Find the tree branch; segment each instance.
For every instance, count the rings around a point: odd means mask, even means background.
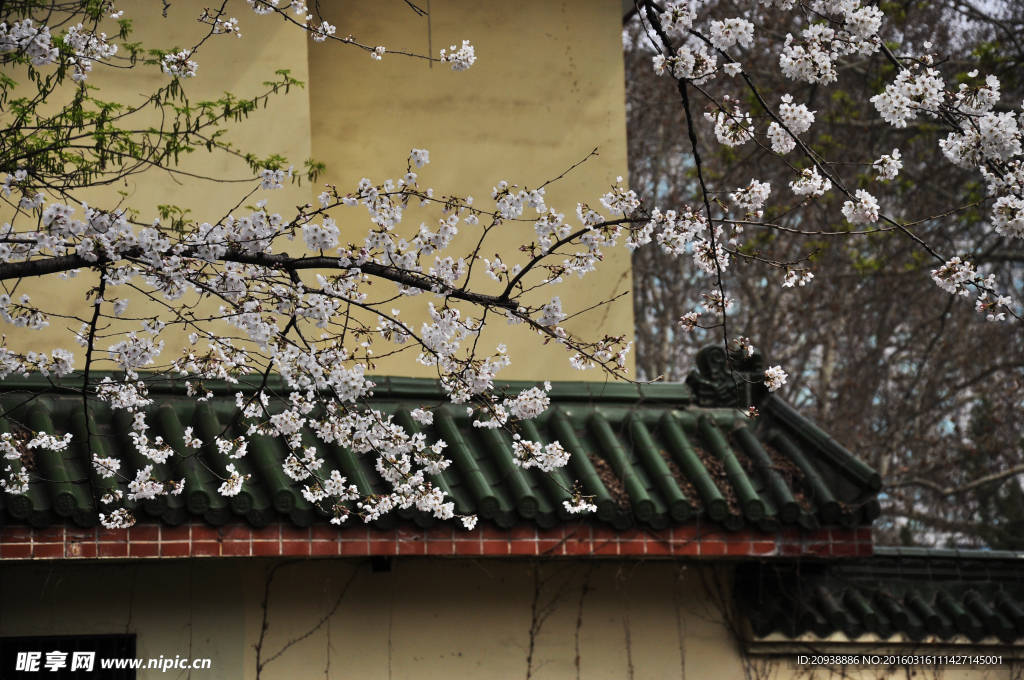
[[[1002,472],[987,475],[960,487],[944,487],[932,481],[915,477],[904,480],[888,485],[888,488],[896,488],[912,486],[918,486],[927,488],[943,496],[958,495],[990,483],[998,481],[1024,473],[1024,463]]]
[[[432,291],[440,286],[448,297],[484,306],[518,309],[518,300],[448,288],[438,279],[421,273],[403,270],[373,262],[367,262],[358,266],[343,266],[339,257],[318,256],[297,258],[282,254],[272,255],[229,252],[218,261],[256,265],[285,271],[290,275],[300,270],[313,269],[358,270],[372,276],[426,291]],[[0,264],[0,281],[30,277],[36,277],[83,268],[94,268],[114,262],[104,257],[90,262],[80,255],[76,254]],[[141,250],[133,249],[122,254],[129,260],[141,256]],[[194,255],[194,249],[187,249],[181,256],[187,258]]]

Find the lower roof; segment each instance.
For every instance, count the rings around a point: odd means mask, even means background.
[[[743,564],[737,572],[736,587],[738,602],[749,626],[753,642],[796,640],[812,645],[816,642],[869,639],[873,644],[891,641],[938,645],[1010,644],[1024,640],[1024,553],[951,550],[876,548],[873,557],[835,562],[808,562]]]

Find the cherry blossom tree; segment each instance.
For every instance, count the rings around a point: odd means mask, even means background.
[[[999,517],[1013,503],[999,500],[999,512],[978,510],[997,496],[1012,499],[1024,454],[1018,438],[1022,371],[1020,326],[987,311],[979,317],[976,296],[949,295],[928,276],[937,261],[895,228],[854,236],[835,190],[828,196],[795,208],[768,201],[762,209],[777,229],[747,226],[744,247],[781,263],[806,258],[801,276],[792,271],[781,280],[742,259],[727,282],[734,302],[729,322],[732,333],[748,335],[790,374],[781,394],[881,473],[884,485],[882,518],[875,525],[876,541],[917,541],[980,545],[1000,535],[998,546],[1011,546],[1020,509]],[[1024,282],[1019,236],[993,228],[992,197],[982,172],[950,163],[938,143],[949,135],[924,114],[897,128],[879,116],[874,99],[899,73],[883,52],[841,60],[840,79],[828,85],[793,81],[777,68],[777,49],[806,27],[805,14],[773,7],[743,56],[759,89],[783,100],[788,92],[815,114],[816,123],[800,137],[858,190],[866,190],[938,253],[959,255],[1016,300]],[[930,3],[897,2],[879,4],[888,16],[878,34],[890,48],[932,42],[943,77],[958,92],[960,84],[985,83],[982,73],[997,76],[1001,94],[992,112],[1018,111],[1024,92],[1020,72],[1023,25],[1020,3],[994,2],[981,6],[951,0]],[[645,202],[678,210],[701,199],[678,89],[649,68],[659,48],[635,13],[625,31],[631,186]],[[657,249],[641,249],[633,257],[638,377],[680,380],[692,366],[694,353],[718,331],[676,326],[681,315],[694,320],[707,286],[705,276]],[[754,177],[777,188],[791,181],[791,168],[777,161],[771,144],[728,147],[716,141],[713,124],[695,127],[705,175],[717,186],[739,186]],[[742,15],[749,5],[731,0],[710,0],[699,9],[705,17]],[[728,93],[736,100],[753,97],[735,89]],[[987,422],[983,438],[974,422]]]
[[[246,434],[211,442],[225,459],[220,493],[237,494],[244,480],[229,461],[245,455],[251,436],[278,436],[289,446],[283,469],[335,523],[372,520],[398,506],[452,519],[455,507],[426,476],[448,466],[443,440],[433,445],[366,401],[374,385],[365,377],[379,357],[400,352],[435,371],[451,403],[465,408],[475,427],[508,429],[518,465],[549,470],[565,465],[569,454],[557,441],[544,446],[523,437],[520,424],[546,410],[548,385],[510,394],[494,381],[512,360],[505,346],[482,347],[481,332],[486,323],[523,324],[574,367],[627,380],[628,329],[616,329],[600,338],[576,337],[562,326],[577,310],[565,309],[555,287],[572,277],[595,276],[607,248],[655,248],[672,257],[686,256],[706,282],[703,307],[680,318],[682,329],[708,328],[735,353],[753,352],[749,339],[731,334],[730,277],[775,276],[784,285],[810,285],[809,253],[782,261],[763,254],[747,234],[809,232],[784,224],[781,217],[818,204],[842,215],[847,225],[834,235],[852,238],[893,231],[934,262],[931,278],[950,294],[976,296],[978,309],[994,323],[1018,316],[1011,299],[964,254],[939,250],[915,232],[916,225],[944,215],[903,216],[884,191],[902,169],[900,150],[857,162],[877,172],[876,183],[862,189],[802,138],[815,124],[815,111],[791,94],[762,91],[744,53],[776,11],[798,13],[807,27],[786,37],[771,56],[786,79],[827,88],[849,65],[880,52],[896,72],[872,99],[882,121],[897,128],[922,117],[944,131],[939,143],[949,163],[977,171],[987,184],[992,228],[1015,239],[1024,236],[1024,186],[1018,111],[994,112],[1001,86],[995,75],[977,74],[957,89],[945,85],[941,61],[927,43],[890,46],[879,37],[885,15],[859,0],[753,0],[734,16],[705,16],[688,2],[638,3],[636,9],[654,50],[651,69],[674,82],[683,109],[699,200],[681,211],[648,206],[619,182],[600,195],[582,197],[569,216],[546,204],[546,188],[499,182],[485,201],[436,192],[428,185],[430,152],[412,148],[393,179],[364,179],[352,187],[326,186],[316,202],[282,215],[267,204],[286,181],[315,181],[323,166],[309,160],[299,173],[282,158],[241,154],[257,176],[229,213],[186,219],[186,211],[168,209],[156,221],[144,220],[128,205],[88,206],[78,198],[80,191],[155,168],[173,170],[179,155],[200,146],[217,153],[240,154],[219,133],[269,97],[302,84],[283,71],[257,96],[191,104],[185,83],[204,74],[203,46],[209,40],[242,40],[246,21],[284,20],[315,42],[337,41],[368,54],[367,68],[386,57],[428,59],[460,72],[474,66],[476,51],[469,40],[433,56],[394,52],[336,35],[336,28],[301,0],[250,0],[242,21],[227,13],[228,1],[198,17],[207,34],[191,48],[147,51],[127,41],[131,22],[107,0],[3,3],[0,28],[6,125],[0,167],[10,218],[0,234],[0,278],[11,292],[0,296],[0,316],[26,334],[54,321],[45,306],[16,291],[18,281],[45,276],[64,280],[86,269],[99,275],[80,316],[69,320],[68,345],[40,353],[0,349],[0,377],[38,372],[55,382],[74,373],[85,407],[98,401],[131,414],[134,445],[154,465],[183,456],[148,431],[149,390],[156,381],[185,380],[189,396],[202,402],[212,396],[203,381],[248,382],[255,390],[236,394],[237,417]],[[763,176],[738,186],[717,186],[707,174],[696,128],[708,125],[722,148],[763,147],[788,180],[775,188]],[[322,475],[320,445],[303,441],[301,427],[315,430],[318,442],[338,444],[373,458],[390,491],[365,498],[340,474]],[[89,74],[98,68],[158,68],[167,82],[140,106],[101,101],[88,86]],[[3,434],[5,493],[24,493],[29,477],[21,457],[32,448],[62,449],[70,440],[45,431]],[[93,455],[94,470],[103,478],[122,477],[129,501],[182,492],[185,480],[156,477],[149,465],[129,480],[114,459]],[[127,527],[135,520],[114,487],[100,497],[105,527]],[[422,296],[429,321],[417,328],[401,319],[389,300]],[[345,242],[337,221],[343,211],[365,212],[366,231]],[[484,258],[497,231],[522,233],[519,250]],[[135,129],[131,118],[154,108],[165,112],[163,127]],[[161,312],[132,318],[128,292],[146,296]],[[788,374],[779,364],[766,369],[763,382],[771,391],[786,385]],[[573,487],[569,511],[592,511],[590,499]],[[166,346],[168,328],[189,333],[185,347]],[[184,302],[190,294],[217,303],[210,314]],[[279,252],[280,243],[299,239],[306,249],[300,256]],[[105,330],[118,320],[138,327],[113,339]],[[14,99],[15,76],[35,88],[30,97]],[[196,451],[209,444],[187,429],[184,445]],[[268,387],[271,374],[279,374],[289,389],[277,394]],[[369,294],[371,283],[394,291],[384,302]],[[412,414],[419,423],[431,423],[434,410],[422,407]],[[405,227],[410,211],[422,222],[418,230]],[[100,367],[113,365],[116,377],[96,375]],[[736,260],[760,269],[737,274]],[[706,116],[697,117],[695,99],[707,105]],[[482,293],[481,281],[502,291]]]

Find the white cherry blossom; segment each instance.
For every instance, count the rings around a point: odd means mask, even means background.
[[[468,69],[476,62],[475,50],[468,40],[463,40],[461,48],[457,48],[453,45],[449,54],[443,48],[440,53],[440,61],[443,63],[452,63],[452,71],[463,71]]]
[[[887,180],[891,180],[895,178],[903,166],[899,149],[893,149],[892,155],[888,154],[882,156],[872,164],[874,169],[879,173],[879,178]]]
[[[192,53],[186,50],[173,54],[168,54],[163,58],[162,65],[164,73],[174,77],[186,79],[195,77],[197,75],[198,63],[190,59]]]
[[[709,32],[710,39],[715,48],[723,51],[737,44],[743,47],[749,47],[753,41],[754,27],[753,23],[742,18],[733,18],[720,21],[711,21]]]
[[[842,212],[849,222],[853,225],[876,222],[879,218],[879,205],[877,200],[866,191],[857,189],[856,194],[857,201],[844,201]]]
[[[766,369],[764,373],[765,377],[764,384],[768,387],[769,391],[774,392],[787,382],[788,375],[782,370],[781,366],[776,365]]]

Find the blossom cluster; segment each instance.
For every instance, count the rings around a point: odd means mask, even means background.
[[[74,65],[75,71],[71,78],[78,82],[82,82],[87,78],[87,74],[92,71],[92,60],[110,59],[118,52],[118,46],[108,42],[106,34],[83,30],[83,23],[79,23],[69,28],[64,38],[65,44],[74,52],[75,56],[71,61]]]
[[[736,106],[732,112],[720,111],[713,113],[705,113],[706,119],[714,124],[714,130],[716,137],[721,144],[732,147],[742,145],[753,138],[753,128],[750,116],[742,111]]]
[[[689,2],[683,1],[671,0],[665,4],[665,10],[659,14],[660,22],[664,30],[670,37],[677,38],[685,37],[687,32],[693,25],[694,15],[691,10]]]
[[[59,49],[54,46],[49,27],[45,26],[37,28],[32,19],[25,19],[14,23],[9,26],[5,23],[0,23],[0,54],[10,53],[19,51],[24,52],[33,66],[42,66],[50,64],[57,60],[59,56]]]
[[[475,50],[468,40],[463,40],[462,46],[458,48],[453,45],[447,54],[443,48],[440,53],[440,61],[443,63],[452,63],[452,71],[463,71],[468,69],[476,62]]]
[[[162,66],[164,73],[177,78],[191,78],[197,76],[198,63],[190,59],[192,52],[185,50],[179,51],[181,52],[166,55],[162,61]]]
[[[688,80],[700,86],[715,77],[717,62],[717,56],[708,53],[704,45],[700,45],[696,50],[684,45],[679,47],[674,55],[667,57],[661,54],[656,55],[653,59],[654,72],[660,76],[667,72],[676,78]]]
[[[814,112],[807,109],[805,104],[794,105],[792,95],[786,94],[781,99],[781,103],[778,109],[778,115],[784,125],[785,129],[774,121],[769,125],[768,136],[771,141],[773,151],[780,154],[785,154],[793,150],[796,145],[795,135],[801,134],[809,130],[814,121]]]

